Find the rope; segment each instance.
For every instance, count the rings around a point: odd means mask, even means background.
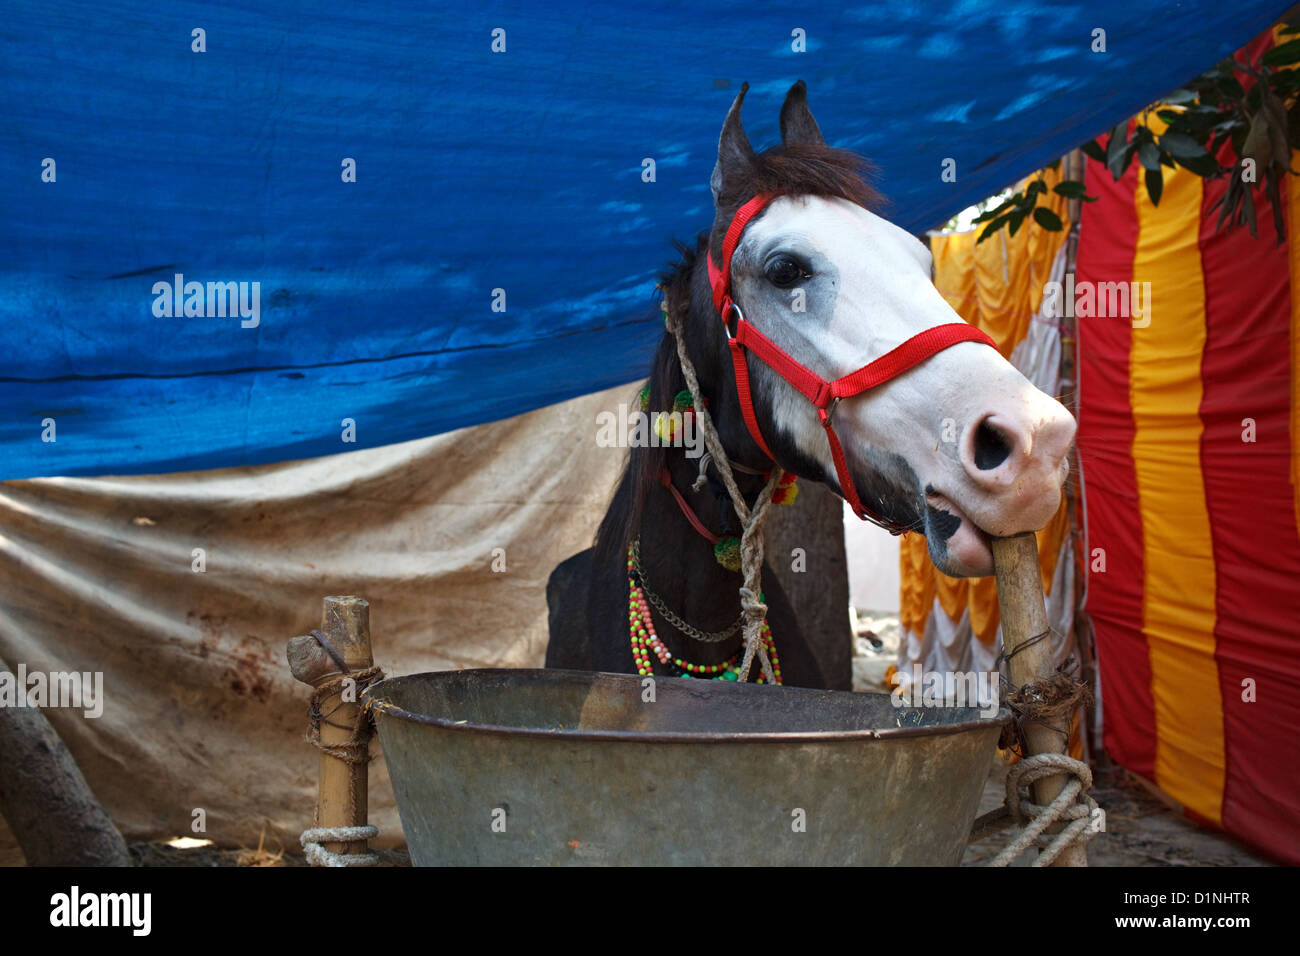
[[[371,733],[370,717],[359,707],[359,698],[363,689],[383,678],[383,672],[377,667],[371,667],[359,671],[328,676],[315,686],[308,710],[310,724],[306,739],[318,749],[351,765],[362,764],[370,760],[368,749]],[[336,744],[325,744],[320,737],[320,727],[322,723],[341,729],[350,729],[349,740]],[[333,722],[329,718],[340,709],[354,703],[358,704],[356,719],[351,727]],[[341,697],[345,682],[354,681],[358,702],[343,701]],[[322,705],[325,700],[336,696],[340,698],[338,703],[327,712],[322,712]]]
[[[693,491],[700,492],[708,481],[707,469],[712,459],[711,452],[707,452],[701,457],[697,477],[691,486]]]
[[[1088,686],[1072,677],[1066,670],[1074,665],[1072,655],[1064,667],[1046,677],[1035,679],[1017,687],[1004,674],[1000,675],[1004,703],[1017,719],[1004,730],[1002,746],[1008,746],[1007,741],[1012,741],[1022,755],[1027,753],[1023,730],[1026,723],[1037,723],[1060,735],[1068,744],[1072,716],[1079,707],[1088,705],[1092,699]],[[1023,649],[1023,644],[1009,655],[999,655],[999,660],[1008,660]],[[1033,636],[1029,641],[1036,642],[1050,632],[1044,631],[1042,635]]]
[[[754,657],[758,656],[766,682],[771,686],[776,683],[771,663],[763,646],[761,633],[768,606],[761,601],[761,575],[764,553],[763,526],[767,517],[773,494],[783,474],[782,469],[774,463],[769,477],[751,509],[736,484],[731,465],[703,398],[695,370],[688,357],[678,311],[671,309],[666,297],[663,306],[667,328],[674,338],[683,374],[694,401],[696,423],[703,436],[706,448],[729,494],[742,527],[740,551],[743,584],[739,591],[742,612],[745,651],[739,674],[739,681],[747,681]]]
[[[1005,867],[1031,846],[1038,846],[1042,851],[1031,866],[1040,867],[1049,865],[1070,846],[1081,845],[1092,839],[1099,830],[1091,825],[1099,805],[1085,791],[1092,786],[1092,774],[1087,764],[1062,754],[1039,754],[1024,758],[1009,770],[1006,782],[1006,805],[976,819],[971,836],[972,841],[1014,826],[1023,826],[1021,832],[986,865],[995,868]],[[1019,790],[1043,778],[1055,776],[1064,772],[1072,777],[1056,798],[1045,807],[1023,798]],[[1048,828],[1063,821],[1069,821],[1059,832],[1049,835],[1045,833]]]
[[[349,782],[347,816],[356,819],[361,797],[361,781],[364,765],[370,761],[369,745],[373,730],[373,718],[360,699],[362,691],[383,678],[383,671],[375,665],[355,671],[349,669],[343,657],[322,632],[314,629],[311,634],[343,672],[323,678],[315,684],[308,710],[310,723],[306,739],[319,750],[347,764],[349,768]],[[378,865],[379,856],[372,852],[338,853],[324,849],[322,842],[345,843],[372,839],[378,835],[377,828],[367,825],[337,827],[315,827],[305,830],[299,838],[311,866],[341,867]],[[325,744],[320,737],[321,723],[348,731],[347,740],[332,744]],[[351,727],[329,719],[346,705],[357,708]],[[355,697],[349,701],[342,700],[343,691],[350,681],[354,685]],[[327,712],[323,708],[330,698],[339,698]]]
[[[338,867],[365,866],[377,866],[380,861],[379,854],[372,852],[354,854],[338,853],[327,850],[322,846],[322,842],[338,842],[361,841],[373,839],[378,836],[378,828],[368,825],[347,827],[311,828],[303,832],[300,838],[308,863],[313,866]]]

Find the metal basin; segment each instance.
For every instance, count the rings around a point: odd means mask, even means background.
[[[745,865],[956,865],[963,851],[1007,712],[982,720],[976,708],[896,708],[888,695],[809,690],[691,679],[655,678],[655,702],[644,702],[640,676],[550,670],[466,670],[428,673],[385,680],[367,689],[412,858],[415,865],[694,864]]]

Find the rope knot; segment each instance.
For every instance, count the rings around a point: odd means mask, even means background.
[[[1040,847],[1041,853],[1032,865],[1038,867],[1050,865],[1068,846],[1085,844],[1105,828],[1105,813],[1086,791],[1092,784],[1092,774],[1087,764],[1063,754],[1044,753],[1026,757],[1010,768],[1006,782],[1006,802],[1004,806],[978,819],[972,832],[972,840],[1012,826],[1023,826],[1021,832],[987,866],[1005,867],[1032,845]],[[1071,778],[1056,798],[1047,806],[1039,805],[1020,791],[1038,780],[1067,773]],[[1061,823],[1067,824],[1054,834],[1047,834],[1048,827]]]

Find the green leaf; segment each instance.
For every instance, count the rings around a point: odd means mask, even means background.
[[[1261,84],[1256,83],[1245,96],[1246,112],[1252,115],[1260,109],[1261,103]]]
[[[1018,211],[1010,215],[1008,219],[1009,235],[1014,236],[1022,224],[1025,218],[1025,213]]]
[[[1074,199],[1084,199],[1086,196],[1086,188],[1084,183],[1076,180],[1063,180],[1053,188],[1053,192],[1064,197]]]
[[[1157,168],[1153,170],[1148,169],[1145,173],[1145,181],[1148,193],[1154,205],[1158,206],[1163,187],[1163,175],[1157,163]]]
[[[980,244],[996,232],[1007,220],[1009,216],[1001,216],[990,222],[981,233],[977,240],[976,245]]]
[[[1050,231],[1061,231],[1063,227],[1062,221],[1056,213],[1045,207],[1039,207],[1034,210],[1033,217],[1036,223],[1043,228]]]
[[[1257,238],[1257,216],[1252,189],[1245,189],[1242,194],[1242,200],[1241,217],[1243,222],[1248,226],[1252,238]]]
[[[1128,121],[1126,120],[1116,126],[1112,132],[1106,148],[1106,162],[1110,165],[1121,153],[1128,141]]]
[[[1273,90],[1280,98],[1284,98],[1286,93],[1294,92],[1300,85],[1300,73],[1294,70],[1283,70],[1270,74],[1270,85]]]
[[[1083,153],[1088,157],[1099,162],[1105,163],[1106,159],[1105,153],[1095,139],[1086,142],[1080,148]]]
[[[1204,111],[1190,111],[1158,110],[1157,115],[1168,124],[1170,131],[1184,132],[1190,135],[1210,129],[1217,123],[1221,122],[1221,113],[1217,108]]]
[[[1010,197],[994,208],[986,210],[974,219],[973,222],[977,223],[991,220],[1003,215],[1013,209],[1016,205],[1016,197]]]
[[[1143,141],[1139,146],[1138,151],[1138,157],[1141,164],[1146,171],[1159,171],[1161,150],[1152,142]]]
[[[1272,67],[1289,65],[1300,62],[1300,39],[1294,39],[1274,47],[1263,54],[1261,58],[1261,63],[1266,66]]]
[[[1203,146],[1190,136],[1184,133],[1168,131],[1160,137],[1160,147],[1176,159],[1183,158],[1194,158],[1208,154]]]
[[[1238,157],[1242,156],[1244,148],[1245,141],[1248,134],[1248,127],[1242,125],[1233,128],[1230,135],[1230,141],[1234,152]]]
[[[1218,87],[1222,91],[1223,95],[1235,100],[1240,100],[1245,96],[1245,92],[1239,81],[1233,76],[1229,74],[1218,81]]]
[[[1198,157],[1181,157],[1174,155],[1174,159],[1177,164],[1203,178],[1212,178],[1218,175],[1219,171],[1218,163],[1209,154]]]
[[[1116,181],[1122,178],[1136,152],[1136,141],[1131,141],[1119,151],[1119,155],[1111,159],[1108,155],[1108,167]]]
[[[1163,102],[1170,105],[1187,105],[1193,103],[1197,100],[1197,94],[1193,91],[1182,87],[1171,92],[1161,99]]]

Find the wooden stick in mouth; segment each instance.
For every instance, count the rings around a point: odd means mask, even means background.
[[[1045,606],[1036,537],[1031,531],[1009,537],[992,539],[1004,654],[1008,667],[1008,678],[1013,688],[1020,688],[1039,680],[1050,680],[1055,674],[1049,625]],[[1066,713],[1058,716],[1022,721],[1021,726],[1027,756],[1046,753],[1067,753],[1072,716]],[[1070,778],[1062,774],[1040,779],[1031,785],[1036,804],[1046,806],[1059,795]],[[1064,850],[1051,866],[1087,866],[1086,854],[1083,845],[1076,845]]]

